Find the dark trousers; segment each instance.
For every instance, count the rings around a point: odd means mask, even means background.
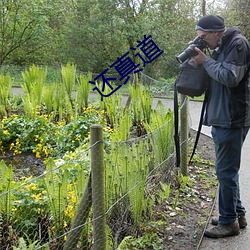
[[[245,209],[242,204],[240,199],[239,178],[239,173],[241,158],[241,154],[242,146],[248,132],[249,127],[240,128],[232,129],[227,129],[219,127],[212,127],[212,136],[215,144],[216,162],[216,172],[219,183],[219,224],[230,224],[234,222],[238,216],[245,213]]]

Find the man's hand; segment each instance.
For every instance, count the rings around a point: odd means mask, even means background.
[[[198,64],[203,64],[203,63],[207,56],[198,48],[196,46],[195,49],[198,54],[197,56],[192,57],[196,62]]]

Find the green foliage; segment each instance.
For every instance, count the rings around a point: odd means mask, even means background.
[[[57,231],[59,228],[63,228],[64,218],[64,211],[66,210],[67,204],[67,197],[68,187],[67,183],[68,181],[68,177],[65,172],[57,171],[53,170],[57,167],[56,166],[53,160],[51,159],[47,162],[46,167],[46,173],[47,171],[46,177],[44,180],[44,182],[48,195],[50,210],[52,214],[53,218],[56,223]]]
[[[142,214],[145,208],[144,203],[144,192],[148,170],[149,163],[151,159],[150,146],[148,143],[147,139],[140,139],[140,141],[131,141],[131,145],[126,145],[126,142],[112,143],[110,145],[110,149],[112,153],[108,153],[105,158],[107,159],[106,162],[105,175],[106,181],[105,187],[107,207],[111,207],[112,203],[118,200],[125,195],[128,197],[124,200],[124,205],[129,207],[136,225],[138,225],[142,218]]]
[[[23,100],[24,104],[24,110],[27,116],[34,118],[37,114],[37,111],[39,114],[39,110],[41,105],[43,95],[43,91],[45,84],[46,81],[47,69],[43,69],[37,66],[33,65],[28,69],[30,70],[25,70],[22,74],[24,81],[21,85],[23,90],[24,90],[24,96]]]
[[[164,183],[160,182],[160,187],[161,187],[157,193],[159,195],[159,199],[160,205],[164,200],[168,200],[170,196],[171,188],[171,183]]]
[[[132,109],[134,118],[133,119],[134,123],[138,126],[142,123],[150,123],[151,114],[152,108],[152,96],[149,90],[148,89],[142,90],[142,85],[130,85],[129,88],[130,94],[132,101]]]
[[[114,125],[113,130],[110,136],[110,138],[113,142],[124,141],[129,139],[130,137],[130,133],[132,125],[132,120],[131,116],[130,111],[126,109],[123,114],[121,108],[117,107],[115,107],[116,114],[114,114]],[[108,117],[110,113],[108,111],[107,113]]]
[[[130,47],[137,47],[137,40],[142,40],[144,34],[151,35],[154,41],[164,53],[158,58],[145,66],[144,73],[157,79],[161,77],[167,78],[176,76],[179,66],[175,58],[186,46],[188,42],[194,38],[195,34],[194,27],[198,16],[205,15],[199,9],[197,12],[197,1],[166,0],[150,1],[127,1],[93,0],[69,1],[65,0],[55,1],[36,0],[36,1],[23,0],[14,2],[2,1],[0,6],[3,11],[3,16],[1,20],[2,50],[0,57],[0,64],[7,63],[21,65],[30,65],[34,63],[56,65],[60,65],[69,61],[77,64],[80,70],[86,72],[91,71],[98,74],[102,72],[119,58],[126,53]],[[230,4],[220,5],[207,3],[205,7],[207,14],[214,13],[219,14],[224,12],[228,19],[233,19],[233,24],[244,23],[248,16],[246,9],[242,8],[244,1],[239,3],[230,2]],[[137,51],[130,51],[130,56],[135,63],[143,63],[138,56],[135,56],[137,52],[141,52],[139,47]],[[108,73],[114,73],[116,69],[112,68]],[[247,31],[247,27],[243,25],[243,29]],[[228,9],[231,5],[236,7]],[[67,5],[67,11],[64,10]]]
[[[92,75],[89,71],[87,75],[81,74],[78,79],[79,84],[78,84],[77,88],[77,92],[76,103],[78,109],[78,113],[79,111],[80,113],[83,108],[87,108],[89,103],[90,85],[89,81],[92,79]]]
[[[169,111],[166,111],[166,110],[162,103],[159,101],[155,110],[152,111],[151,118],[151,123],[146,123],[145,126],[147,131],[152,133],[151,135],[152,141],[155,157],[159,163],[165,160],[169,156],[173,149],[174,145],[173,138],[172,138],[174,126],[173,117],[173,112]]]
[[[8,118],[5,118],[0,121],[0,149],[3,151],[8,150],[12,150],[14,155],[26,152],[33,152],[37,158],[62,155],[68,151],[72,151],[81,144],[88,141],[89,129],[92,124],[101,122],[101,117],[93,108],[89,107],[83,114],[67,124],[64,122],[56,124],[50,121],[50,116],[37,116],[35,120],[24,116],[17,116],[15,115]]]
[[[44,101],[45,109],[46,109],[45,112],[49,114],[53,112],[54,104],[54,95],[56,86],[54,83],[53,85],[47,86],[46,87],[44,90],[43,103]]]
[[[26,237],[24,238],[27,238],[27,243],[23,237],[20,237],[18,240],[18,246],[13,246],[13,250],[34,250],[39,248],[40,246],[40,242],[38,241],[34,241],[34,242],[28,237],[30,236],[25,235]],[[44,250],[49,250],[49,249],[48,245],[47,247],[43,247]]]
[[[2,151],[11,149],[15,155],[24,152],[34,152],[37,158],[45,157],[47,161],[44,177],[35,183],[30,180],[22,182],[22,188],[14,193],[15,197],[14,204],[14,217],[16,221],[16,228],[22,228],[29,224],[28,229],[24,229],[22,237],[26,234],[35,242],[37,238],[37,219],[41,217],[50,223],[49,230],[50,236],[58,236],[63,234],[70,228],[70,224],[74,216],[79,198],[87,182],[89,171],[89,155],[83,151],[89,144],[89,128],[94,123],[100,123],[104,125],[104,129],[107,136],[105,152],[106,174],[105,178],[106,206],[111,212],[108,217],[110,223],[115,213],[121,216],[122,220],[128,218],[132,221],[135,228],[139,226],[153,207],[145,207],[151,202],[145,199],[146,182],[150,167],[159,161],[167,158],[171,147],[166,147],[166,141],[171,140],[170,136],[172,132],[172,112],[166,112],[160,103],[155,111],[151,110],[152,98],[149,91],[137,86],[133,93],[135,106],[123,109],[120,97],[115,95],[100,104],[104,105],[98,110],[89,105],[83,108],[80,114],[74,110],[74,103],[70,99],[71,83],[67,88],[54,84],[48,92],[49,97],[53,97],[53,104],[48,100],[42,99],[43,112],[50,110],[51,114],[31,116],[23,115],[15,115],[2,119],[0,123],[0,146]],[[134,134],[134,128],[132,122],[134,118],[143,126],[147,127],[148,134],[144,137],[131,139]],[[33,68],[24,74],[27,83],[35,82],[36,74],[30,74],[37,69]],[[138,241],[138,246],[144,247],[150,239],[146,237]],[[73,76],[70,68],[69,78],[65,76],[65,82],[72,82]],[[26,93],[31,93],[32,85],[26,84]],[[53,161],[50,156],[59,158],[63,157],[62,161]],[[64,117],[64,113],[75,114],[75,117]],[[123,203],[116,206],[112,206],[121,198]],[[56,122],[55,111],[60,117],[60,122]],[[63,238],[57,242],[61,247],[63,243]],[[112,124],[112,129],[107,129],[110,124]],[[65,102],[72,104],[69,108]],[[139,100],[140,106],[135,104]],[[164,127],[164,130],[157,130],[160,128]],[[164,193],[167,197],[167,189]],[[157,242],[155,247],[159,247]]]
[[[123,115],[123,109],[121,103],[123,98],[115,93],[108,98],[104,98],[103,103],[104,109],[107,113],[108,118],[107,118],[111,128],[118,128],[121,124],[121,119]]]
[[[1,44],[2,46],[0,58],[0,62],[1,66],[5,61],[10,61],[16,64],[21,64],[29,58],[34,57],[34,51],[38,50],[44,46],[48,42],[46,38],[49,27],[46,25],[47,19],[44,14],[48,11],[47,6],[43,1],[33,1],[24,0],[20,1],[15,1],[15,3],[7,1],[3,1],[0,3],[0,7],[2,11],[2,16],[1,20],[0,31],[2,35]]]
[[[66,66],[62,66],[61,69],[62,85],[67,95],[70,100],[72,99],[72,92],[74,88],[76,79],[76,66],[73,64],[69,63],[68,62]]]
[[[38,233],[37,226],[43,218],[48,218],[49,210],[47,193],[46,192],[45,187],[40,179],[37,181],[32,181],[32,176],[26,178],[24,177],[15,184],[18,188],[11,192],[15,198],[13,205],[13,213],[12,217],[14,221],[13,225],[16,230],[22,229],[21,235],[26,238],[25,236],[28,235],[30,237],[27,239],[35,240]]]
[[[118,247],[117,250],[126,250],[130,249],[131,250],[148,249],[159,250],[163,250],[163,243],[162,241],[156,233],[145,233],[142,237],[136,238],[131,237],[133,236],[129,236],[125,237]]]
[[[10,191],[13,187],[14,182],[12,166],[11,165],[7,167],[3,160],[1,160],[0,163],[0,214],[4,215],[5,217],[6,222],[9,222],[12,211],[13,201],[13,196],[11,192]]]
[[[11,92],[12,80],[9,73],[5,74],[7,75],[0,75],[0,116],[7,116],[7,113],[9,109],[9,104],[8,99],[10,95]]]

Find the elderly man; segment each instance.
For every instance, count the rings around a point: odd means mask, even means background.
[[[201,18],[198,22],[195,28],[197,35],[204,39],[208,46],[213,52],[211,57],[207,56],[201,50],[195,48],[199,55],[192,57],[196,62],[203,65],[211,79],[208,89],[208,99],[204,121],[204,125],[212,126],[212,135],[215,146],[216,158],[216,172],[219,183],[219,218],[212,220],[213,227],[204,231],[207,237],[217,238],[238,235],[240,231],[239,229],[247,226],[245,215],[246,212],[240,199],[239,182],[239,174],[242,146],[249,129],[250,123],[250,79],[249,75],[250,67],[250,48],[249,43],[237,27],[232,27],[227,30],[225,29],[224,20],[221,16],[209,15]]]

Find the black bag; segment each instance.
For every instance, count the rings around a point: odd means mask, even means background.
[[[191,162],[195,152],[198,142],[202,126],[202,122],[204,114],[207,101],[207,96],[208,92],[207,89],[209,78],[207,73],[202,65],[199,65],[191,58],[181,64],[181,70],[175,82],[174,99],[174,114],[175,134],[174,136],[176,152],[176,166],[180,168],[180,149],[179,132],[178,134],[179,127],[178,118],[179,120],[178,107],[178,92],[184,95],[187,95],[192,97],[197,96],[201,96],[204,92],[205,95],[202,107],[199,125],[191,157],[190,158],[189,163]]]
[[[207,82],[209,78],[207,73],[204,68],[203,65],[199,65],[191,58],[181,64],[180,68],[181,68],[180,72],[176,80],[175,85],[177,92],[181,93],[181,94],[190,96],[192,97],[197,96],[201,96],[205,91],[207,87]]]

